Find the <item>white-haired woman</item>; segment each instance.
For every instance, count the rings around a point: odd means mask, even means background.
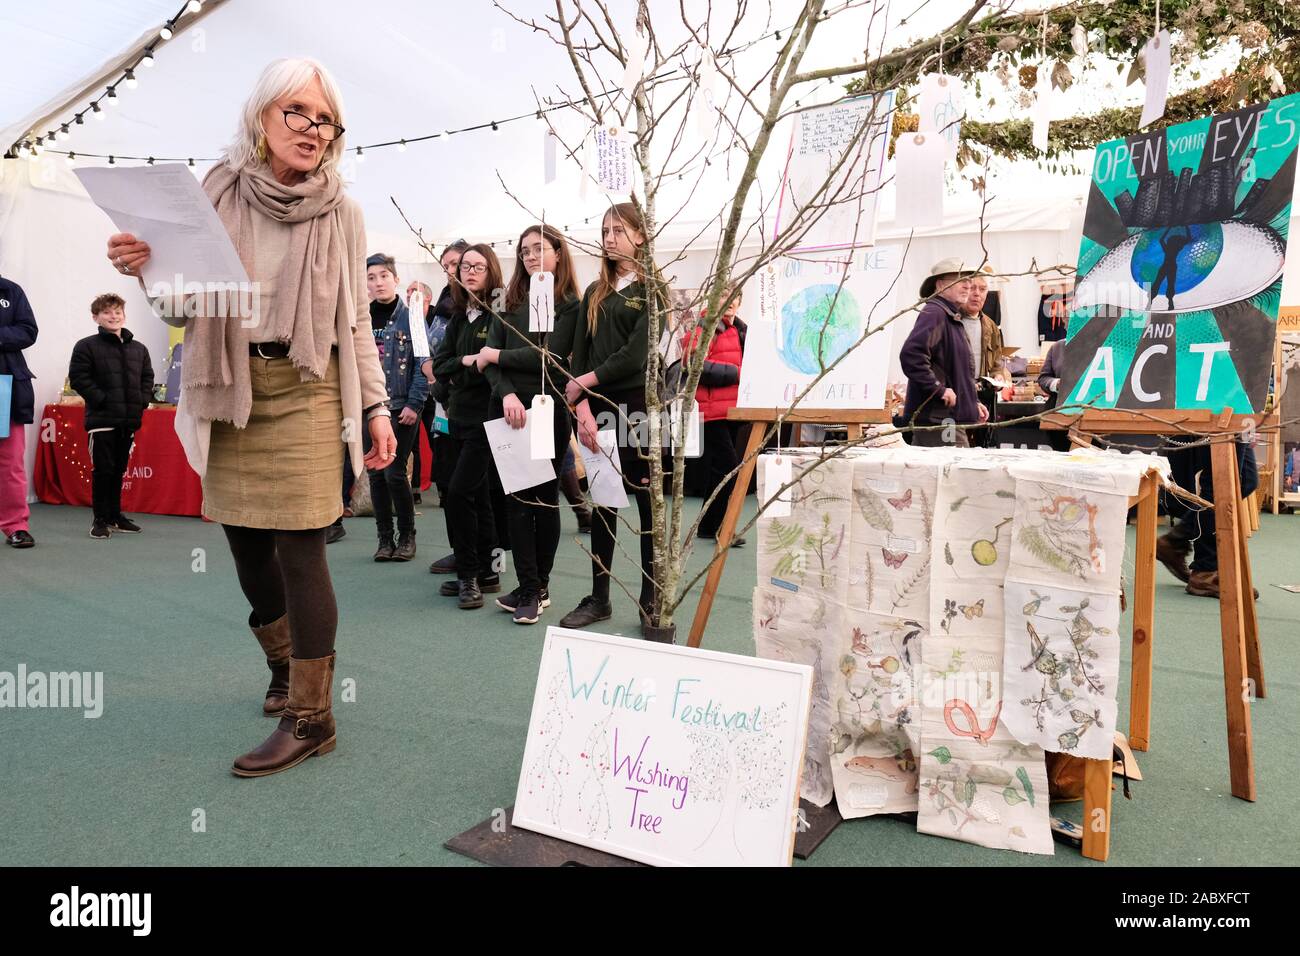
[[[222,524],[236,564],[240,585],[252,608],[249,622],[265,653],[272,676],[262,711],[282,719],[263,744],[234,761],[232,773],[247,777],[276,773],[336,747],[331,703],[337,609],[325,555],[325,530],[342,512],[337,488],[345,446],[356,472],[391,464],[396,447],[386,402],[385,384],[368,318],[365,271],[365,234],[360,207],[346,196],[336,166],[344,150],[342,102],[335,82],[321,64],[305,59],[281,59],[266,67],[244,108],[236,139],[202,182],[255,287],[240,303],[214,295],[170,301],[170,324],[186,327],[177,428],[192,466],[203,477],[204,515]],[[128,233],[110,237],[107,254],[120,273],[137,276],[150,255],[149,246]],[[373,450],[362,456],[362,426],[369,430]]]

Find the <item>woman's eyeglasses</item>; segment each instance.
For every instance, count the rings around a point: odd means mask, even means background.
[[[327,142],[335,140],[342,136],[345,130],[343,126],[333,123],[313,121],[303,114],[292,110],[282,111],[286,127],[295,132],[304,133],[316,127],[320,138]]]
[[[459,270],[462,274],[469,274],[474,275],[485,274],[487,270],[486,264],[471,264],[461,263]]]

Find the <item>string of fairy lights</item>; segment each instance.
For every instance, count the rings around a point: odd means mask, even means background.
[[[210,157],[139,156],[117,153],[105,154],[58,148],[51,145],[71,140],[75,127],[84,125],[87,115],[100,122],[121,103],[119,88],[130,90],[137,88],[143,71],[153,67],[155,50],[173,38],[185,17],[198,15],[203,9],[203,0],[189,0],[159,28],[157,40],[147,45],[139,58],[99,94],[64,122],[43,134],[25,136],[10,147],[3,158],[38,160],[46,153],[64,156],[68,166],[75,166],[79,160],[106,160],[110,167],[131,161],[151,165],[161,162],[183,162],[193,170],[198,163],[214,163],[219,159]],[[587,100],[577,98],[557,103],[547,100],[546,105],[526,112],[460,127],[348,147],[347,152],[358,163],[363,162],[368,154],[383,149],[404,153],[410,145],[430,141],[444,143],[453,136],[488,130],[499,136],[504,125],[533,119],[541,121],[550,113],[587,104]],[[753,39],[712,55],[719,60],[730,59],[770,39],[784,43],[792,27],[768,31]],[[675,67],[643,79],[648,87],[664,82],[694,80],[690,67]],[[862,4],[862,0],[845,0],[841,4],[823,11],[820,20],[826,20],[838,13]],[[608,87],[593,95],[595,99],[609,99],[622,90],[620,85]],[[703,165],[737,144],[733,138],[729,146],[704,158]],[[920,6],[900,22],[905,23],[931,1],[921,0]],[[510,247],[514,239],[488,243],[493,246]],[[693,166],[678,173],[679,179],[697,167]]]

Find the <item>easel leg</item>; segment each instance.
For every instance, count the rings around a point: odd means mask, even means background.
[[[756,463],[756,454],[762,443],[765,431],[760,422],[751,423],[747,445],[718,535],[716,556],[707,576],[688,638],[688,646],[694,648],[699,647],[724,568],[736,526]]]
[[[1239,535],[1239,565],[1242,584],[1244,633],[1244,639],[1247,669],[1247,675],[1253,683],[1254,698],[1265,698],[1266,694],[1258,630],[1257,610],[1254,595],[1253,576],[1249,554],[1247,535],[1243,527],[1243,533]]]
[[[1129,735],[1130,746],[1136,751],[1149,750],[1152,694],[1157,507],[1156,480],[1149,476],[1143,479],[1138,505],[1134,588]]]
[[[1084,818],[1082,824],[1084,831],[1082,854],[1086,858],[1106,862],[1109,854],[1113,763],[1110,759],[1100,760],[1088,759],[1085,765],[1084,788]]]
[[[1254,802],[1256,795],[1253,762],[1253,742],[1249,701],[1251,689],[1246,672],[1244,602],[1253,600],[1253,595],[1243,591],[1241,570],[1242,540],[1241,519],[1235,442],[1229,440],[1216,442],[1210,447],[1215,495],[1215,518],[1218,549],[1221,628],[1231,787],[1232,795]]]

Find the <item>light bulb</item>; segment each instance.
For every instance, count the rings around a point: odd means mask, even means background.
[[[105,117],[104,111],[101,108],[97,102],[92,104],[92,114],[97,121],[103,121]]]
[[[140,63],[140,65],[146,68],[152,68],[154,65],[154,59],[151,51],[146,51]]]
[[[499,135],[501,131],[499,126],[496,121],[493,121],[491,125],[492,132]]]
[[[57,139],[64,141],[69,140],[70,136],[68,125],[63,124],[57,134]]]
[[[438,139],[443,142],[447,141],[449,137],[449,131],[445,130],[438,134]]]
[[[129,69],[125,71],[125,84],[128,89],[134,89],[138,87],[138,82],[134,74],[133,70]]]
[[[200,12],[202,8],[202,4],[201,0],[189,0],[186,7],[187,13],[196,14]]]
[[[358,146],[356,149],[356,160],[358,163],[363,162],[365,158],[362,147]]]
[[[160,38],[165,41],[170,40],[173,36],[173,32],[170,26],[165,25],[160,29],[159,34]]]
[[[399,152],[405,152],[407,148],[406,142],[404,139],[398,142],[397,148]]]
[[[68,166],[75,166],[75,152],[69,152],[65,158],[65,160]]]
[[[108,104],[111,107],[118,107],[118,98],[114,88],[110,87],[108,90],[106,95]]]

